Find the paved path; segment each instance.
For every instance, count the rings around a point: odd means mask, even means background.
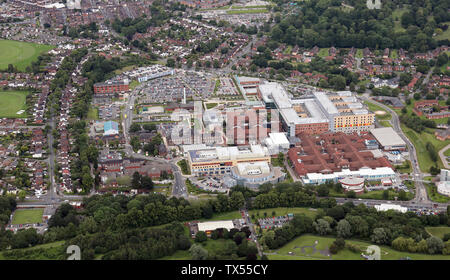
[[[444,154],[445,151],[449,149],[450,149],[450,144],[448,144],[448,145],[444,147],[444,148],[439,151],[439,155],[443,164],[446,169],[450,169],[450,165],[449,165],[445,155]]]

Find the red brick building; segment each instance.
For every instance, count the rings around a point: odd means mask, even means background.
[[[296,172],[299,176],[304,176],[308,173],[315,173],[330,174],[335,172],[339,172],[343,169],[349,169],[353,171],[361,169],[363,167],[375,168],[380,167],[393,167],[385,157],[375,158],[371,151],[366,151],[365,140],[371,140],[375,139],[368,133],[362,133],[360,136],[356,134],[347,134],[340,132],[335,134],[331,133],[323,134],[319,136],[311,136],[303,133],[299,137],[301,141],[299,146],[290,149],[288,153],[288,158],[292,163]]]
[[[94,84],[94,93],[97,94],[106,94],[121,93],[125,92],[129,90],[129,86],[128,81],[111,81],[103,83],[98,83]]]

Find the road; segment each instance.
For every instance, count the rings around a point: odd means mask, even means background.
[[[443,164],[446,169],[450,169],[450,165],[448,163],[447,158],[444,154],[446,150],[450,149],[450,144],[449,144],[439,151],[439,155]]]
[[[392,118],[391,122],[393,126],[393,128],[405,142],[407,145],[407,149],[408,149],[413,169],[413,181],[415,182],[416,194],[415,201],[423,203],[431,203],[427,195],[426,189],[423,183],[423,175],[420,169],[417,158],[417,154],[416,150],[414,146],[411,142],[408,137],[406,137],[401,129],[400,122],[397,113],[387,106],[383,104],[368,98],[367,96],[363,96],[362,99],[373,104],[380,106],[391,114]]]
[[[244,217],[243,217],[250,230],[251,233],[250,238],[255,243],[258,250],[258,254],[261,258],[263,254],[263,249],[261,245],[259,244],[255,230],[255,226],[254,225],[251,221],[250,216],[246,207],[245,208],[240,210],[244,212]]]

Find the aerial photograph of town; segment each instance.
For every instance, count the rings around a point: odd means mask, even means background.
[[[450,260],[450,0],[0,0],[0,260],[139,260],[187,264],[177,274],[216,277],[229,274],[266,275],[276,261],[347,260]],[[242,262],[245,266],[194,267],[212,261]]]

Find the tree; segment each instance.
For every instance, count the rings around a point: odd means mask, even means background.
[[[207,236],[205,232],[203,231],[198,231],[195,237],[195,242],[200,243],[207,241]]]
[[[325,185],[320,185],[317,190],[317,192],[318,196],[323,197],[325,197],[329,195],[329,190],[327,186]]]
[[[450,240],[444,243],[444,247],[442,251],[443,254],[446,255],[450,255]]]
[[[344,219],[339,221],[336,228],[338,237],[347,238],[351,237],[352,236],[351,227],[350,223],[346,220]]]
[[[175,65],[175,60],[172,58],[168,58],[167,61],[166,66],[169,67],[174,67]]]
[[[80,224],[80,231],[83,233],[95,233],[97,230],[98,229],[97,224],[93,217],[86,217]]]
[[[440,254],[444,248],[444,243],[441,238],[434,236],[432,236],[428,238],[427,237],[426,242],[428,250],[428,253],[433,254]]]
[[[141,131],[141,125],[137,123],[132,123],[129,129],[129,132],[132,133],[138,132]]]
[[[383,245],[385,244],[389,244],[390,240],[390,235],[386,229],[384,228],[375,228],[371,237],[371,241],[377,244]]]
[[[133,173],[132,180],[131,184],[132,188],[136,189],[140,189],[141,187],[141,175],[137,171]]]
[[[153,188],[154,184],[151,178],[147,176],[142,176],[141,179],[141,188],[148,190],[154,189]]]
[[[242,192],[233,192],[230,197],[230,205],[232,209],[236,209],[236,210],[241,208],[244,206],[245,200],[243,195]]]
[[[331,232],[331,228],[329,222],[324,219],[318,219],[317,222],[314,222],[314,227],[316,232],[320,235],[326,235]]]
[[[389,198],[389,190],[384,190],[382,194],[382,196],[383,200],[388,200]]]
[[[189,252],[191,255],[193,260],[206,260],[208,257],[208,251],[198,244],[193,244],[189,250]]]

